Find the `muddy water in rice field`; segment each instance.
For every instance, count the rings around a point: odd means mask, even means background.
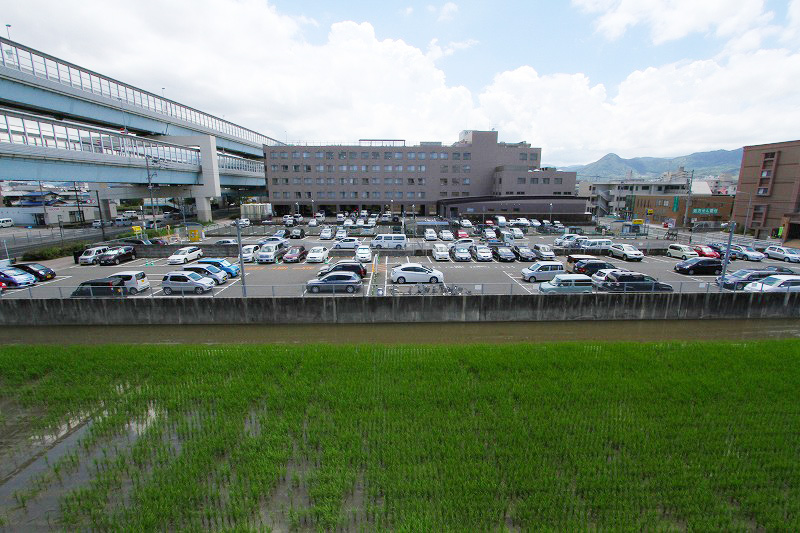
[[[30,343],[61,344],[153,343],[157,344],[292,343],[406,343],[417,344],[543,342],[566,341],[615,341],[724,340],[800,338],[800,321],[791,319],[759,320],[701,320],[631,321],[533,322],[458,323],[249,325],[164,325],[23,327],[6,328],[0,336],[0,344],[23,344]]]

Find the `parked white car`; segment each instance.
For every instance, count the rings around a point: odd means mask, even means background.
[[[614,243],[609,248],[609,255],[613,257],[618,257],[626,261],[643,261],[644,254],[632,245],[626,244]]]
[[[561,236],[557,238],[553,241],[554,246],[560,246],[567,247],[574,242],[576,238],[582,236],[579,234],[572,234],[568,233]]]
[[[438,238],[436,233],[434,229],[430,228],[429,228],[425,230],[424,235],[424,239],[427,241],[436,241]]]
[[[361,241],[355,237],[347,237],[337,240],[333,247],[335,249],[356,249],[361,245]]]
[[[511,235],[513,239],[524,239],[525,237],[524,233],[522,231],[519,227],[514,227],[512,228],[511,229]]]
[[[535,219],[531,219],[530,221],[530,225],[534,227],[539,227],[541,226],[541,222],[539,220]]]
[[[774,245],[766,248],[765,255],[770,258],[781,260],[788,262],[796,262],[800,263],[800,249]]]
[[[339,240],[343,239],[347,237],[347,231],[344,229],[340,229],[338,230],[337,230],[334,238],[335,240]]]
[[[452,241],[454,240],[454,236],[451,230],[441,230],[439,234],[439,239],[443,241]]]
[[[371,262],[373,257],[370,247],[366,245],[359,245],[355,250],[355,254],[354,256],[355,260],[362,262]]]
[[[529,282],[538,282],[551,280],[557,275],[565,273],[564,265],[558,261],[538,261],[523,269],[521,273],[523,280]]]
[[[334,238],[334,232],[332,228],[330,227],[323,227],[320,233],[320,239],[323,240],[329,240]]]
[[[792,275],[773,275],[756,282],[748,283],[743,289],[748,292],[800,292],[800,276]]]
[[[310,250],[307,255],[306,260],[307,263],[321,263],[327,261],[329,256],[329,252],[328,248],[319,246],[321,247],[315,247]]]
[[[677,258],[684,260],[694,257],[698,257],[699,254],[695,251],[689,246],[680,244],[670,244],[667,250],[667,256]]]
[[[198,246],[190,246],[188,247],[184,247],[177,250],[170,256],[167,261],[169,265],[176,264],[185,264],[203,257],[203,252]]]
[[[444,244],[438,243],[433,245],[432,256],[434,260],[439,261],[450,261],[449,248]]]
[[[133,295],[148,290],[151,286],[148,279],[143,271],[124,271],[120,272],[116,272],[108,277],[122,278],[126,294]]]
[[[471,222],[467,219],[462,219],[460,222],[460,226],[463,228],[472,228],[473,226]]]
[[[343,225],[346,227],[348,227],[353,226],[354,222],[353,219],[348,218],[344,221]]]
[[[254,262],[260,249],[260,245],[242,245],[242,258],[244,262]]]
[[[407,283],[444,283],[444,277],[442,272],[423,265],[418,263],[407,263],[393,267],[391,271],[391,282],[400,284]]]

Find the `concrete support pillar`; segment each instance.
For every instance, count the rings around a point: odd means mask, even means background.
[[[196,202],[196,209],[197,217],[198,221],[203,222],[212,220],[211,209],[211,197],[194,197]]]
[[[117,205],[115,201],[101,198],[100,203],[100,211],[104,220],[108,221],[112,221],[116,218],[117,214]]]

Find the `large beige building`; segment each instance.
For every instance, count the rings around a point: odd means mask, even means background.
[[[735,202],[732,216],[739,226],[743,226],[757,237],[762,238],[779,235],[787,240],[800,239],[800,140],[744,147]]]
[[[557,205],[561,197],[576,198],[574,194],[576,173],[541,168],[541,149],[524,142],[516,143],[498,142],[497,131],[463,131],[457,142],[447,146],[439,142],[428,142],[408,147],[403,140],[362,140],[356,145],[330,145],[322,146],[300,145],[268,147],[266,151],[266,168],[270,199],[278,214],[294,211],[308,212],[323,209],[329,212],[362,209],[373,211],[411,212],[427,215],[437,214],[437,201],[483,197],[494,197],[493,207],[506,196],[553,196]]]

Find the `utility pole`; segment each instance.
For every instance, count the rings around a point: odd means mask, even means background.
[[[236,218],[235,222],[237,233],[237,240],[239,255],[240,273],[241,277],[242,289],[242,297],[246,298],[247,296],[246,290],[245,271],[245,267],[243,259],[242,247],[241,232],[241,228],[240,219]]]
[[[688,180],[688,194],[685,208],[684,221],[684,227],[687,227],[689,223],[689,211],[691,203],[692,195],[692,190],[693,178],[694,170],[692,170],[690,177]]]
[[[748,204],[743,230],[743,234],[746,238],[748,227],[749,221],[749,217],[751,209],[752,197],[753,197],[752,193],[745,193],[743,194],[748,194],[749,200],[748,199]]]
[[[148,188],[150,193],[151,207],[151,218],[153,229],[156,229],[155,208],[154,210],[153,190],[152,177],[149,163],[151,156],[146,154],[146,167],[148,184]]]
[[[77,186],[77,182],[73,182],[74,191],[76,195],[76,201],[78,209],[79,217],[79,221],[82,225],[85,221],[84,216],[81,207],[80,198]]]
[[[47,225],[46,208],[45,198],[41,181],[37,182],[39,183],[40,195],[42,204],[43,214],[43,223],[46,227]]]
[[[100,202],[99,194],[99,190],[95,190],[96,194],[98,209],[101,225],[101,232],[103,241],[107,240],[106,239],[105,230],[105,223],[103,217],[102,210]]]
[[[735,221],[730,221],[729,228],[729,233],[725,255],[723,263],[723,267],[720,280],[724,280],[726,273],[728,264],[730,260],[730,250],[732,242],[732,239],[736,224]],[[722,290],[722,282],[720,286]]]

